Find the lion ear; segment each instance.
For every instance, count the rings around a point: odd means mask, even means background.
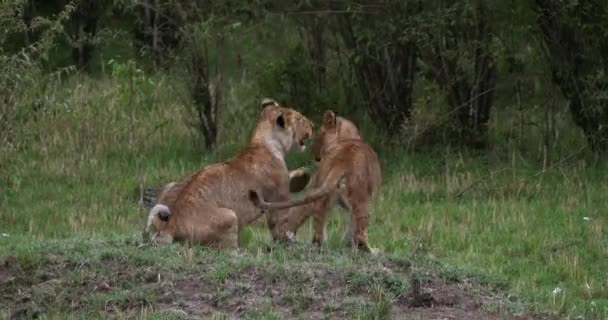
[[[336,117],[334,112],[330,110],[328,110],[324,113],[323,120],[323,125],[326,127],[332,128],[336,126]]]
[[[263,98],[261,102],[261,107],[264,108],[268,106],[277,106],[279,105],[277,101],[274,99],[266,97],[267,98]]]
[[[261,107],[260,116],[264,117],[268,116],[269,118],[273,117],[271,115],[275,113],[279,109],[279,105],[277,101],[273,99],[269,98],[264,98],[261,102]]]
[[[285,127],[285,120],[283,115],[281,112],[276,119],[276,124],[280,127],[284,129]]]

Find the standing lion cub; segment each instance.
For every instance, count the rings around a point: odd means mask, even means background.
[[[261,216],[261,211],[247,198],[247,191],[251,189],[259,190],[264,197],[276,201],[289,200],[289,174],[284,158],[290,150],[305,151],[305,141],[312,137],[313,123],[295,110],[279,105],[275,100],[265,100],[261,114],[247,146],[235,156],[223,162],[206,166],[176,183],[169,184],[161,193],[158,203],[151,209],[143,235],[157,242],[166,243],[174,241],[190,241],[194,243],[225,248],[237,248],[239,227],[253,222]],[[276,209],[269,214],[279,214]]]
[[[381,181],[381,170],[377,155],[370,145],[363,141],[355,125],[350,121],[340,117],[336,117],[332,111],[326,111],[323,118],[323,124],[313,145],[313,153],[315,160],[320,161],[317,171],[313,174],[310,184],[312,188],[302,198],[279,202],[266,202],[264,194],[259,192],[255,189],[250,190],[249,195],[252,202],[262,209],[280,209],[291,208],[287,214],[274,215],[272,230],[273,238],[282,240],[290,239],[310,215],[314,220],[314,229],[313,242],[320,244],[327,238],[326,229],[330,209],[337,203],[352,213],[351,224],[347,235],[351,244],[364,251],[371,251],[368,242],[367,228],[368,228],[372,198],[378,192]]]

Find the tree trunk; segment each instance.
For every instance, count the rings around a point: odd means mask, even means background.
[[[463,88],[464,94],[460,96],[465,99],[458,102],[458,105],[452,105],[453,108],[464,106],[466,108],[461,108],[458,113],[464,140],[469,145],[475,147],[483,147],[487,139],[487,130],[490,113],[494,100],[494,93],[496,82],[496,69],[494,59],[486,46],[480,45],[475,50],[473,84]],[[482,17],[478,24],[478,38],[480,42],[488,43],[490,33],[486,29],[487,25]]]
[[[24,41],[26,46],[28,46],[34,42],[34,37],[33,32],[31,28],[31,22],[35,15],[36,14],[34,2],[33,0],[24,0],[22,6],[22,18],[26,28],[24,32]]]
[[[155,0],[154,3],[153,19],[151,23],[150,27],[152,31],[152,49],[154,60],[155,66],[157,69],[160,62],[160,50],[159,46],[161,41],[160,36],[159,29],[160,7],[158,1],[159,0]]]
[[[425,40],[420,46],[424,52],[422,59],[429,65],[429,76],[446,92],[448,104],[450,108],[449,113],[457,119],[461,142],[469,146],[479,148],[485,146],[487,139],[488,124],[490,113],[494,100],[494,93],[497,79],[496,63],[490,48],[492,33],[492,25],[485,8],[480,4],[473,13],[464,11],[456,15],[449,13],[445,19],[452,19],[456,21],[467,21],[468,23],[444,26],[428,30]],[[473,71],[469,71],[462,64],[473,64]],[[459,59],[470,56],[470,61],[463,62]],[[461,18],[465,14],[472,15],[466,19]]]
[[[415,79],[417,50],[413,43],[402,43],[393,39],[382,47],[369,43],[362,43],[355,33],[351,19],[343,17],[340,22],[340,30],[346,46],[353,53],[351,61],[369,114],[376,125],[381,128],[390,136],[396,136],[400,131],[402,125],[411,117],[412,93]]]
[[[177,47],[179,43],[178,35],[181,22],[176,18],[178,3],[177,1],[144,0],[138,5],[136,14],[137,20],[134,25],[133,32],[137,54],[140,55],[145,52],[149,55],[153,62],[155,68],[161,67],[166,59],[170,56],[171,50]]]
[[[75,42],[72,49],[72,58],[74,63],[81,69],[90,70],[90,62],[94,53],[95,47],[92,41],[96,35],[98,20],[101,10],[102,5],[94,0],[82,0],[77,6],[71,17],[72,33],[72,37]]]
[[[579,94],[573,90],[566,90],[562,89],[562,91],[566,96],[569,102],[569,108],[575,122],[582,130],[592,151],[599,153],[603,153],[608,151],[608,131],[605,125],[601,124],[606,122],[603,121],[600,107],[606,108],[606,106],[596,106],[596,109],[592,106],[585,106]],[[565,80],[556,80],[561,89],[569,87],[565,82]],[[566,91],[570,94],[568,96],[565,91]]]
[[[217,143],[218,129],[218,115],[221,95],[220,88],[221,86],[219,73],[215,80],[211,81],[207,47],[205,44],[199,52],[199,46],[195,44],[189,53],[189,70],[191,81],[190,92],[196,113],[198,130],[203,136],[205,149],[210,150],[214,149]],[[195,41],[194,39],[189,41]]]
[[[327,75],[326,67],[326,49],[325,42],[323,38],[325,28],[322,18],[316,17],[313,19],[312,32],[308,34],[310,34],[309,46],[311,53],[312,60],[315,65],[315,73],[317,77],[317,89],[320,91],[326,88],[326,73]]]
[[[593,73],[597,70],[606,70],[606,43],[595,36],[581,33],[580,28],[571,25],[570,21],[580,19],[579,23],[585,25],[592,24],[588,13],[578,12],[574,9],[567,11],[551,1],[543,0],[535,0],[535,8],[538,14],[537,20],[543,36],[545,53],[550,63],[553,81],[560,89],[569,104],[569,108],[575,124],[581,128],[591,148],[594,152],[602,153],[608,151],[608,141],[607,118],[608,101],[593,97],[605,89],[607,80],[605,75],[599,79],[594,79]],[[598,46],[593,46],[596,41],[603,42]],[[603,11],[596,6],[596,11]]]

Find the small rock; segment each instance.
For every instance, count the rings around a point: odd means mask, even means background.
[[[103,292],[107,291],[111,289],[111,287],[107,282],[103,281],[100,281],[95,287],[93,291],[96,292]]]

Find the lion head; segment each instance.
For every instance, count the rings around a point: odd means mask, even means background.
[[[357,128],[351,121],[341,117],[337,117],[333,111],[327,110],[323,116],[323,121],[311,149],[315,160],[320,161],[322,154],[334,146],[335,146],[338,140],[351,139],[362,139]]]
[[[306,142],[312,137],[314,126],[312,122],[302,114],[290,107],[283,105],[272,99],[267,98],[262,101],[262,109],[257,127],[251,140],[267,144],[270,148],[278,157],[283,158],[290,151],[302,152],[306,150]]]

